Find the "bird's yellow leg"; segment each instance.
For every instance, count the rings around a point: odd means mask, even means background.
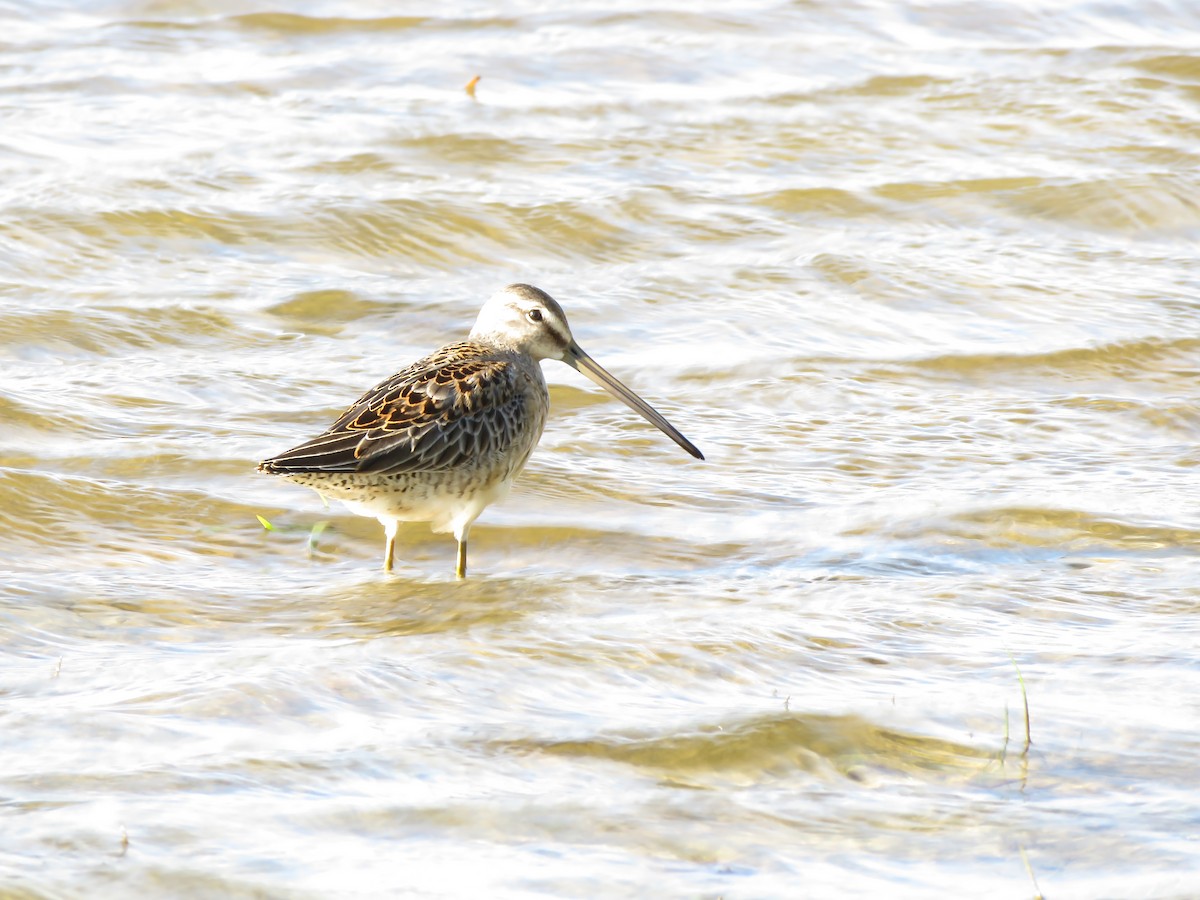
[[[456,578],[461,580],[465,578],[466,572],[466,542],[465,538],[458,541],[456,572]]]
[[[385,550],[383,568],[385,572],[391,572],[393,568],[394,553],[396,536],[398,529],[398,523],[394,522],[384,522],[386,538]]]

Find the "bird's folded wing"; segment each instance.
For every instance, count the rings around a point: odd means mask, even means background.
[[[510,361],[485,352],[474,352],[475,345],[464,343],[445,347],[379,384],[354,403],[321,435],[262,463],[260,468],[270,473],[309,472],[336,472],[380,474],[446,470],[502,453],[514,442],[528,397],[520,381],[522,374]]]

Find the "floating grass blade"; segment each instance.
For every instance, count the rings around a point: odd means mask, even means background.
[[[256,515],[257,519],[264,529],[268,531],[274,531],[277,529],[266,518],[261,515]]]
[[[307,553],[310,558],[314,555],[317,550],[317,542],[322,533],[330,526],[330,520],[321,520],[314,524],[309,534],[307,545]]]
[[[1011,651],[1008,651],[1009,658],[1016,671],[1021,690],[1024,707],[1025,723],[1025,732],[1026,738],[1024,752],[1028,752],[1031,744],[1031,726],[1029,704],[1026,688],[1022,673]]]
[[[1027,856],[1025,849],[1023,845],[1018,844],[1018,850],[1031,880],[1035,891],[1034,900],[1045,900],[1044,896],[1037,881],[1036,876]]]

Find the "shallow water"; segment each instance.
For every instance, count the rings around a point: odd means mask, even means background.
[[[243,896],[919,896],[1180,897],[1200,894],[1200,588],[1196,579],[1200,345],[1200,14],[1191,4],[842,2],[549,6],[526,0],[430,15],[428,5],[210,0],[0,3],[0,616],[5,650],[0,667],[0,892],[36,897],[168,894]],[[554,407],[545,437],[509,500],[486,511],[472,533],[470,579],[453,581],[454,542],[417,524],[403,531],[398,572],[381,574],[382,529],[304,490],[254,473],[255,462],[318,432],[359,392],[467,327],[487,294],[515,279],[538,284],[564,303],[581,346],[656,405],[707,454],[700,464],[564,366],[546,363]],[[1026,751],[1022,678],[1034,740]]]

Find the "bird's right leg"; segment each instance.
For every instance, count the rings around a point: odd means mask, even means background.
[[[392,572],[395,546],[395,541],[398,529],[398,521],[394,520],[390,520],[383,523],[385,528],[386,538],[384,561],[383,567],[385,572]]]

